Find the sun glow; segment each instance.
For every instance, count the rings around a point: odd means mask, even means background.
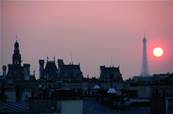
[[[159,57],[163,56],[164,51],[163,50],[162,48],[158,47],[157,47],[153,49],[153,54],[155,57]]]

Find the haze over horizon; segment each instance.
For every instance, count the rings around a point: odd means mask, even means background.
[[[142,41],[145,31],[148,42],[148,54],[149,68],[151,73],[162,73],[173,72],[173,45],[171,44],[173,41],[173,17],[172,13],[173,9],[173,2],[169,1],[169,2],[119,2],[111,1],[107,2],[103,1],[87,2],[74,1],[68,2],[58,1],[44,2],[26,1],[28,2],[20,1],[4,1],[0,3],[0,23],[0,38],[1,42],[0,65],[12,63],[11,58],[13,51],[13,46],[16,39],[16,35],[18,35],[18,40],[20,44],[20,48],[22,59],[24,63],[30,63],[32,70],[39,71],[38,60],[42,58],[46,61],[47,55],[52,61],[54,56],[58,59],[59,58],[64,59],[65,63],[69,63],[72,57],[73,62],[78,64],[80,62],[82,70],[85,76],[90,75],[90,77],[99,76],[99,66],[104,65],[108,66],[112,65],[116,66],[120,65],[120,70],[124,79],[140,74],[142,63]],[[163,57],[159,58],[154,57],[152,53],[153,48],[157,46],[163,47],[164,53]]]

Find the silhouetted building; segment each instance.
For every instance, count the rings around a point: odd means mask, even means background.
[[[123,81],[122,76],[122,74],[120,72],[119,67],[110,67],[100,66],[100,79],[103,80],[115,81],[119,82]]]
[[[49,80],[53,80],[58,79],[58,68],[56,66],[55,61],[47,61],[44,71],[44,75],[46,75],[44,77]]]
[[[23,64],[23,66],[20,64],[22,63],[21,56],[19,48],[19,43],[16,41],[14,45],[14,52],[12,58],[12,64],[8,64],[8,70],[6,78],[7,80],[18,81],[26,80],[30,80],[30,64]],[[6,75],[6,68],[7,67],[3,66],[4,75]]]
[[[8,70],[7,68],[4,64],[2,67],[3,75],[2,74],[1,79],[12,82],[20,81],[24,81],[24,80],[26,81],[32,79],[30,78],[35,79],[35,76],[31,76],[30,73],[30,64],[26,64],[25,62],[22,66],[21,54],[20,53],[19,44],[17,40],[14,45],[14,52],[12,56],[12,64],[8,64]]]
[[[44,60],[39,60],[40,79],[55,80],[81,80],[83,79],[83,75],[80,68],[80,65],[68,64],[64,64],[63,60],[62,59],[58,59],[58,69],[55,62],[55,60],[51,61],[47,60],[45,67],[44,66]]]
[[[64,64],[63,60],[61,59],[59,59],[58,62],[59,72],[59,76],[60,74],[61,79],[66,80],[82,80],[83,79],[83,75],[80,68],[80,63],[79,65],[69,64]]]
[[[67,114],[72,113],[79,114],[86,113],[86,114],[90,113],[97,114],[95,113],[104,114],[112,114],[112,109],[117,113],[137,113],[154,114],[156,113],[161,114],[165,113],[168,114],[172,114],[173,98],[173,74],[162,74],[150,76],[146,77],[140,76],[135,77],[124,82],[119,67],[109,66],[111,67],[100,66],[100,79],[94,78],[91,79],[87,78],[83,78],[83,74],[80,67],[80,64],[65,64],[62,59],[58,59],[56,63],[55,59],[53,61],[47,59],[46,63],[44,60],[39,60],[39,72],[40,80],[35,80],[35,71],[32,76],[30,73],[30,64],[22,64],[21,56],[19,48],[19,43],[16,41],[14,45],[14,52],[12,58],[12,64],[8,64],[8,68],[4,65],[2,68],[3,73],[0,77],[0,113],[10,112],[13,113],[50,113]],[[110,109],[108,112],[108,109],[104,110],[106,107]],[[146,43],[145,38],[143,43]]]

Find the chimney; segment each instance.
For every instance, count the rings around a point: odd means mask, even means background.
[[[40,79],[43,79],[44,77],[44,60],[40,59],[39,62],[39,75]]]
[[[6,76],[6,72],[7,68],[4,64],[2,67],[3,72],[3,76]]]
[[[63,60],[62,59],[58,59],[58,67],[61,68],[64,64]]]

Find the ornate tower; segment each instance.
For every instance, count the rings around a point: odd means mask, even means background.
[[[145,35],[144,34],[143,43],[143,52],[142,63],[142,67],[141,76],[149,76],[149,71],[148,64],[147,51],[147,40]]]
[[[14,51],[12,59],[13,63],[13,65],[17,65],[21,66],[21,56],[19,48],[19,42],[18,44],[17,39],[14,45]]]

